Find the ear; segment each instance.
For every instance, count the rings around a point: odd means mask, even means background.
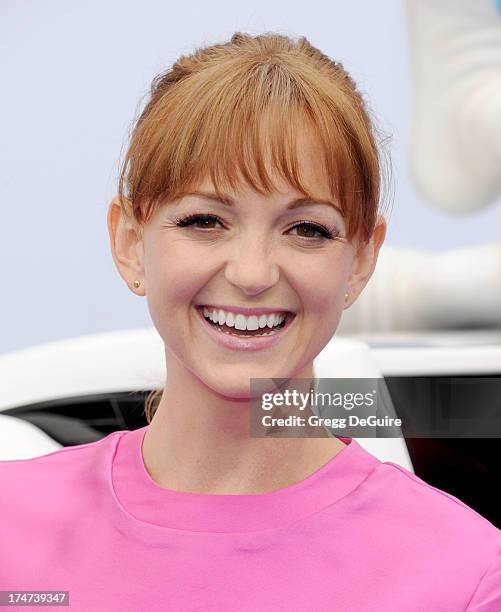
[[[387,227],[386,222],[383,216],[378,216],[373,234],[367,243],[361,242],[356,244],[355,256],[353,261],[350,275],[348,281],[347,291],[349,294],[348,301],[344,304],[347,309],[358,297],[370,279],[374,271],[377,261],[379,251],[385,239]]]
[[[107,222],[113,260],[121,276],[132,291],[139,295],[145,295],[144,251],[142,227],[135,221],[131,214],[126,214],[117,195],[110,203],[107,215]],[[133,284],[136,279],[142,284],[136,289]]]

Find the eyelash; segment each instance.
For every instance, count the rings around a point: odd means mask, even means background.
[[[222,221],[217,215],[196,213],[180,218],[175,218],[176,225],[180,227],[184,227],[192,225],[198,221],[216,221],[223,225]],[[306,220],[301,220],[290,229],[300,226],[307,226],[308,228],[312,228],[316,231],[320,232],[323,238],[328,239],[335,239],[336,237],[332,232],[325,227],[317,223],[313,223]]]

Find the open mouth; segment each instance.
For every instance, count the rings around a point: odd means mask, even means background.
[[[197,306],[196,309],[205,322],[213,327],[221,333],[234,336],[243,337],[263,337],[275,335],[288,326],[296,316],[294,312],[286,312],[283,321],[271,328],[267,326],[254,330],[243,330],[237,329],[233,326],[229,326],[225,323],[221,324],[213,322],[210,318],[204,315],[204,306]]]

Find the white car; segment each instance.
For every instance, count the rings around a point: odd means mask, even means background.
[[[163,342],[154,328],[142,328],[73,338],[14,351],[0,356],[0,460],[31,458],[63,447],[95,441],[116,430],[133,429],[145,426],[144,401],[150,391],[163,386],[165,373]],[[315,377],[383,378],[397,414],[400,406],[417,415],[419,409],[415,395],[416,381],[445,381],[449,387],[456,382],[475,379],[482,388],[482,379],[501,383],[501,333],[492,332],[402,333],[336,335],[315,360]],[[501,527],[501,515],[492,492],[499,488],[501,469],[497,457],[499,446],[497,438],[357,438],[358,443],[383,461],[392,461],[415,473],[429,483],[458,497]],[[478,402],[470,410],[481,409]]]

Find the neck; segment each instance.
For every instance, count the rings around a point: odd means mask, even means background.
[[[168,367],[169,379],[154,417],[147,430],[143,445],[143,458],[145,466],[153,480],[161,486],[178,491],[219,494],[260,494],[286,487],[302,480],[324,465],[346,446],[343,442],[329,436],[325,430],[307,431],[309,437],[251,437],[250,432],[251,405],[249,399],[233,399],[216,394],[184,368],[174,362]],[[314,378],[311,365],[295,378]]]

